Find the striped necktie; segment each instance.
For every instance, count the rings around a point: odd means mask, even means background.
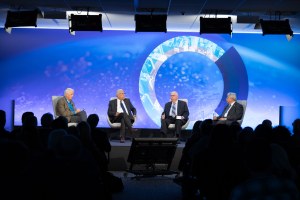
[[[171,112],[171,116],[174,118],[176,115],[176,109],[175,105],[177,104],[173,103],[172,106],[171,110],[172,110]]]

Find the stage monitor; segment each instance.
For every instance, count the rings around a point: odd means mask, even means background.
[[[127,161],[132,165],[139,164],[151,164],[149,165],[158,164],[168,164],[168,170],[170,166],[174,157],[176,151],[178,138],[134,138],[131,146]]]
[[[70,32],[79,31],[103,31],[102,24],[102,14],[96,15],[77,15],[71,14],[70,19]]]
[[[140,15],[136,14],[135,17],[136,27],[135,32],[167,32],[166,23],[167,19],[167,15]]]
[[[204,33],[211,34],[231,34],[232,32],[232,26],[231,17],[225,18],[208,18],[200,17],[200,34],[206,34]]]
[[[23,27],[32,26],[37,27],[37,19],[38,11],[36,10],[32,10],[34,11],[9,11],[7,12],[7,16],[5,24],[5,28],[18,27]]]

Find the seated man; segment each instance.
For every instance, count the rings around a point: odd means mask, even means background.
[[[175,133],[174,137],[179,137],[181,132],[182,125],[184,125],[187,121],[189,116],[189,112],[188,107],[186,102],[179,100],[178,99],[178,94],[176,91],[172,91],[174,92],[171,92],[171,101],[165,104],[163,114],[162,112],[161,121],[161,132],[165,137],[167,134],[169,124],[174,123],[175,123]]]
[[[213,118],[215,124],[222,124],[231,125],[231,123],[241,119],[243,115],[243,106],[237,102],[236,101],[237,98],[235,93],[228,93],[227,96],[226,100],[228,104],[224,109],[221,115]]]
[[[131,99],[125,98],[125,94],[123,90],[122,89],[118,89],[116,93],[117,99],[111,100],[109,103],[108,109],[107,113],[112,123],[119,122],[121,123],[120,136],[120,142],[123,143],[125,142],[125,129],[127,126],[130,133],[131,135],[132,133],[132,125],[135,120],[136,116],[136,109],[132,104],[130,100]]]
[[[76,108],[74,103],[72,100],[72,99],[74,95],[74,90],[70,88],[67,88],[64,93],[64,97],[60,98],[57,102],[55,110],[56,110],[56,115],[59,116],[63,116],[67,118],[68,120],[68,122],[78,123],[82,121],[87,121],[87,115],[85,111]]]

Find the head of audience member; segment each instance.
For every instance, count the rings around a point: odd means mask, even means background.
[[[297,120],[294,120],[293,124],[292,122],[293,128],[293,133],[296,135],[300,135],[300,119],[295,119]]]
[[[22,121],[22,125],[24,125],[24,123],[29,116],[34,116],[34,113],[29,111],[28,112],[24,112],[22,115],[21,119]]]
[[[296,173],[290,163],[289,160],[287,153],[280,145],[274,143],[270,145],[272,153],[272,173],[278,177],[280,178],[289,179],[295,179],[296,177]]]
[[[226,100],[228,104],[230,104],[236,101],[237,99],[236,93],[230,92],[227,94],[227,96]]]
[[[178,99],[178,93],[176,91],[172,91],[170,95],[171,102],[175,103]]]
[[[268,119],[264,119],[266,120],[263,120],[262,124],[266,126],[268,126],[272,128],[272,121]]]
[[[46,113],[42,115],[41,120],[41,124],[43,127],[47,127],[47,128],[51,127],[52,123],[54,119],[52,114],[50,113]]]
[[[125,93],[123,89],[118,89],[116,93],[116,97],[120,100],[124,100],[125,98]]]
[[[265,173],[271,170],[272,160],[272,155],[271,148],[268,141],[267,141],[263,139],[255,139],[247,144],[245,151],[245,161],[246,165],[250,171],[251,171],[254,176],[261,173]]]
[[[291,133],[287,127],[283,126],[278,126],[272,129],[272,135],[274,142],[278,143],[282,143],[289,142],[290,136],[291,138]]]
[[[74,89],[70,88],[67,88],[64,92],[64,94],[65,98],[69,101],[71,101],[74,95]]]
[[[4,110],[0,110],[0,129],[4,129],[6,122],[6,112]]]
[[[248,127],[243,128],[240,132],[238,136],[238,143],[242,145],[244,145],[248,143],[254,139],[254,131],[252,127],[246,126]]]
[[[202,121],[203,120],[197,120],[194,124],[192,130],[192,134],[200,134],[200,128]]]
[[[59,147],[60,143],[61,140],[63,136],[67,135],[67,133],[65,129],[56,129],[52,131],[51,131],[48,137],[48,144],[47,146],[49,150],[53,151],[57,151]]]
[[[255,137],[264,139],[268,141],[270,141],[272,137],[272,128],[268,126],[261,124],[259,124],[254,130]]]
[[[54,152],[56,153],[56,157],[66,159],[75,160],[80,158],[82,150],[82,145],[80,141],[76,136],[72,135],[63,135],[60,140],[57,147],[58,147]]]
[[[52,125],[52,128],[55,129],[63,129],[67,130],[68,128],[68,120],[67,118],[63,116],[61,116],[57,117],[54,121],[53,119]]]
[[[23,126],[25,128],[36,128],[37,126],[37,119],[34,115],[30,115],[28,116],[24,119]]]
[[[233,145],[233,141],[232,137],[229,133],[229,126],[224,124],[218,124],[213,127],[210,135],[209,148],[217,150],[221,150],[221,151],[230,147]]]
[[[99,120],[99,118],[97,114],[90,114],[87,119],[87,121],[89,124],[91,128],[91,129],[95,129],[97,127]]]
[[[201,123],[200,127],[200,131],[202,135],[209,135],[213,127],[213,120],[211,119],[206,119]]]
[[[79,138],[83,145],[88,145],[92,142],[91,131],[89,124],[86,122],[83,121],[77,124],[77,128],[79,132]]]

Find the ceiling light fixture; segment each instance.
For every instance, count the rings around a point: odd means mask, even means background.
[[[37,20],[38,14],[41,12],[38,10],[35,10],[31,11],[9,11],[8,10],[5,24],[5,28],[6,32],[11,33],[13,27],[32,27],[37,27]]]
[[[103,31],[102,24],[102,14],[94,15],[79,15],[71,14],[69,17],[69,31],[71,35],[75,35],[75,31],[98,31],[102,32]]]
[[[232,26],[231,17],[225,18],[208,18],[200,17],[200,34],[230,34],[231,36],[232,32]]]

